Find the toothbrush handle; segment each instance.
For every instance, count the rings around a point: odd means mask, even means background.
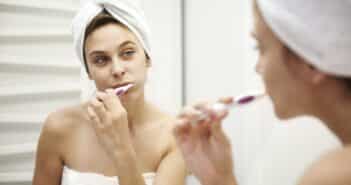
[[[214,104],[212,108],[216,111],[218,112],[220,111],[224,111],[230,109],[234,104],[235,103],[230,104],[226,104],[217,102],[217,103]]]
[[[217,102],[218,103],[213,104],[212,108],[217,112],[224,111],[229,109],[235,104],[225,104]],[[194,123],[201,121],[207,118],[208,116],[209,115],[202,113],[198,113],[200,114],[197,120],[196,118],[196,122],[195,120]]]
[[[213,110],[217,112],[224,111],[229,111],[231,108],[242,105],[245,105],[252,102],[253,101],[261,98],[264,97],[265,94],[264,93],[261,93],[253,95],[238,96],[232,103],[228,104],[218,102],[212,105]],[[198,113],[200,114],[197,120],[193,121],[196,122],[198,122],[203,120],[207,118],[209,116],[204,113]]]

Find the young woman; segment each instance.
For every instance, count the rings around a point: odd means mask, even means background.
[[[351,184],[351,62],[351,2],[346,0],[334,1],[323,0],[319,1],[309,1],[297,0],[291,1],[269,0],[256,0],[254,8],[255,27],[251,35],[258,41],[259,59],[256,70],[261,75],[265,85],[267,95],[272,99],[276,115],[281,119],[288,119],[303,115],[315,116],[324,122],[338,137],[344,145],[343,149],[326,155],[306,171],[298,185],[342,185]],[[204,185],[237,185],[236,179],[233,173],[231,146],[221,127],[221,121],[228,113],[224,111],[214,111],[211,103],[200,103],[188,107],[179,115],[174,133],[181,149],[188,167],[200,181]],[[200,122],[195,126],[190,123],[198,119],[198,110],[208,114],[208,118]],[[232,98],[223,98],[221,103],[230,103]]]
[[[144,90],[148,69],[151,64],[151,58],[144,22],[142,12],[127,1],[97,1],[88,4],[81,9],[73,23],[75,41],[77,52],[85,67],[90,79],[94,81],[97,88],[96,96],[89,101],[76,106],[66,107],[50,114],[45,123],[39,140],[33,184],[37,185],[58,184],[68,185],[83,184],[97,184],[106,185],[110,184],[133,185],[155,184],[162,185],[166,184],[179,185],[184,184],[185,174],[185,167],[181,154],[177,149],[172,133],[172,117],[144,99]],[[114,89],[127,85],[132,85],[130,89],[120,96],[115,95]],[[86,19],[89,16],[92,20]]]

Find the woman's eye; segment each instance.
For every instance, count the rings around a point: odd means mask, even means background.
[[[259,44],[255,44],[254,46],[254,50],[259,53],[262,54],[263,50],[262,46]]]
[[[106,57],[99,56],[94,59],[94,63],[98,65],[102,65],[106,63],[108,60],[108,58]]]
[[[257,44],[256,43],[253,47],[254,50],[257,51],[259,50],[259,45]]]
[[[259,41],[254,38],[253,38],[249,40],[249,42],[252,48],[255,52],[259,52],[261,50],[261,46]]]
[[[136,52],[133,50],[125,50],[127,51],[123,51],[121,55],[124,57],[129,57],[133,56]]]

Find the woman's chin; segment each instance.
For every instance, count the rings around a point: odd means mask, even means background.
[[[275,115],[276,115],[278,119],[282,120],[286,120],[298,117],[299,116],[301,115],[297,114],[295,114],[297,113],[291,110],[293,109],[286,108],[284,109],[280,107],[280,109],[278,106],[274,106]]]
[[[124,94],[121,97],[120,95],[120,100],[123,104],[124,103],[135,101],[139,99],[138,97],[140,97],[140,93],[135,89],[134,89],[130,91],[128,91]]]
[[[291,108],[285,106],[281,106],[279,103],[273,102],[273,106],[276,117],[281,120],[286,120],[291,118],[295,116],[291,114]]]

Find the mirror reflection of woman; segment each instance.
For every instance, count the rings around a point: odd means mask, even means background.
[[[275,113],[281,119],[289,119],[303,115],[309,115],[319,118],[340,140],[344,144],[344,148],[327,154],[309,168],[298,182],[299,185],[342,185],[351,184],[351,56],[351,2],[346,0],[331,1],[327,0],[310,1],[298,0],[291,1],[269,0],[256,0],[254,4],[254,29],[251,35],[258,41],[259,60],[255,68],[264,81],[266,92],[273,102]],[[232,163],[232,149],[229,141],[221,127],[221,122],[229,113],[225,111],[214,111],[212,103],[203,102],[185,108],[176,121],[178,125],[174,131],[178,143],[181,149],[188,167],[200,181],[202,185],[237,185],[238,183],[234,174]],[[209,115],[207,119],[199,122],[196,126],[192,126],[191,122],[198,119],[199,110]],[[231,103],[232,98],[221,98],[222,103]]]
[[[33,185],[63,185],[94,184],[106,185],[110,184],[131,185],[165,185],[163,184],[182,185],[186,176],[185,166],[172,134],[172,127],[173,117],[163,112],[157,107],[145,99],[144,88],[152,57],[149,46],[143,14],[138,8],[126,0],[96,1],[88,4],[80,9],[73,23],[73,29],[77,51],[90,79],[94,81],[97,89],[96,95],[90,100],[79,105],[63,108],[51,113],[46,120],[42,130],[38,145]],[[114,89],[128,84],[132,84],[131,88],[119,97],[114,93]],[[91,16],[91,20],[85,19]]]

